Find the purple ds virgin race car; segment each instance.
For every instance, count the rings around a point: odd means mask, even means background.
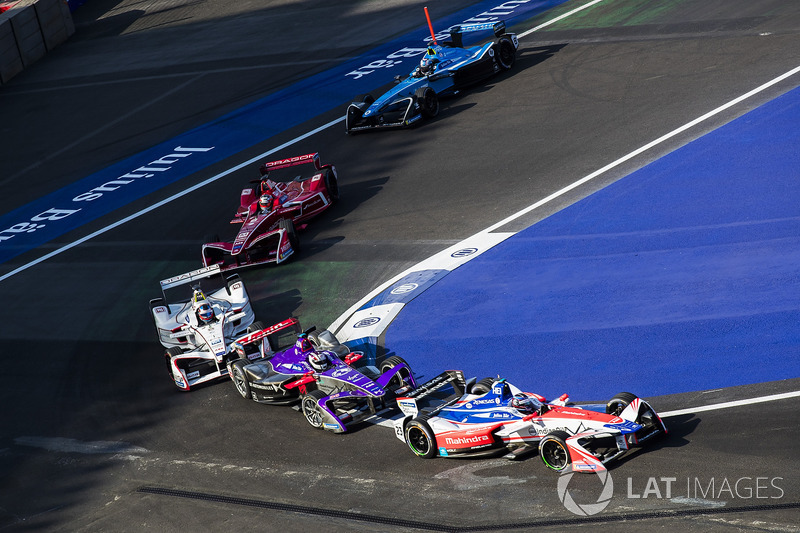
[[[229,373],[239,393],[245,398],[268,404],[288,404],[300,402],[300,410],[312,426],[338,433],[347,431],[348,426],[363,420],[384,409],[396,407],[396,397],[412,391],[417,387],[410,368],[402,358],[395,356],[388,357],[377,367],[366,365],[356,367],[355,363],[364,356],[360,353],[351,353],[349,348],[339,343],[333,334],[327,330],[317,333],[313,327],[301,333],[298,320],[293,318],[237,340],[235,348],[241,358],[228,361]],[[273,351],[274,346],[286,344],[275,339],[282,334],[296,337],[296,341],[287,347]]]

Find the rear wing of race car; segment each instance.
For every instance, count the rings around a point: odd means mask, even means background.
[[[466,24],[453,26],[448,29],[450,35],[450,39],[441,43],[446,46],[463,47],[463,34],[467,33],[490,30],[493,32],[495,37],[499,37],[506,33],[505,21],[499,21],[494,23],[484,23]]]
[[[162,291],[182,285],[187,284],[216,275],[221,275],[220,266],[215,264],[207,267],[202,268],[163,280],[160,283]]]
[[[279,346],[273,346],[270,340],[269,336],[287,328],[292,328],[292,331],[296,333],[299,332],[299,319],[292,317],[269,327],[253,332],[247,334],[233,341],[232,346],[236,350],[243,355],[246,351],[243,347],[248,345],[253,344],[266,338],[268,342],[269,348],[272,351],[279,349]]]
[[[313,163],[317,170],[321,170],[322,168],[319,157],[319,153],[313,153],[304,155],[292,157],[275,161],[265,163],[260,168],[261,175],[266,176],[270,171],[308,163]]]
[[[461,398],[466,392],[468,385],[475,381],[473,377],[468,383],[464,377],[463,372],[458,370],[450,370],[444,372],[418,387],[404,396],[397,398],[397,404],[403,413],[408,416],[417,416],[421,410],[418,401],[425,399],[429,399],[435,392],[440,390],[449,385],[454,389],[454,393],[443,400],[441,404],[436,406],[435,411]]]

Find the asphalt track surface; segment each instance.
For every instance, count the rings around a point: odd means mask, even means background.
[[[556,479],[535,456],[522,462],[418,460],[385,428],[367,425],[343,437],[312,431],[296,411],[244,402],[227,382],[178,395],[165,380],[145,302],[158,294],[157,280],[197,267],[202,236],[227,223],[243,183],[252,177],[255,168],[234,175],[3,281],[2,399],[7,408],[0,435],[0,526],[7,530],[129,531],[153,530],[280,530],[383,531],[483,529],[561,531],[568,527],[624,531],[663,528],[698,531],[797,530],[799,515],[797,399],[670,416],[670,437],[614,468],[615,496],[604,513],[583,521],[563,508],[555,492]],[[286,149],[286,156],[318,150],[341,172],[342,203],[304,233],[301,259],[283,267],[243,273],[259,319],[268,322],[294,314],[305,324],[326,325],[378,284],[436,252],[487,227],[642,145],[800,64],[798,8],[785,2],[722,2],[672,2],[656,12],[637,2],[604,3],[593,14],[525,38],[516,69],[446,104],[437,120],[416,130],[348,137],[336,126]],[[115,3],[96,0],[76,12],[78,34],[2,90],[2,212],[6,212],[109,165],[419,26],[420,2],[348,3],[331,8],[321,3]],[[238,155],[2,266],[4,273],[225,169],[341,116],[343,107],[250,148]],[[796,86],[791,79],[649,153],[643,154],[510,228],[517,231]],[[660,411],[667,411],[798,390],[798,378],[652,399]],[[469,2],[439,2],[436,9],[457,11]],[[596,498],[596,487],[576,485],[588,502]],[[625,497],[644,494],[652,477],[661,485],[646,498]],[[662,478],[676,478],[670,498]],[[740,487],[738,494],[724,490],[723,480]],[[537,26],[548,14],[519,29]]]

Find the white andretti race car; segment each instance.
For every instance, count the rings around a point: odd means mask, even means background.
[[[160,342],[167,349],[164,356],[169,377],[180,391],[188,391],[193,387],[228,375],[227,361],[231,346],[237,337],[261,329],[261,324],[254,321],[254,316],[245,287],[238,274],[225,278],[217,264],[161,281],[162,297],[150,301],[151,312]]]
[[[547,467],[559,472],[571,466],[575,472],[598,472],[606,469],[606,465],[653,438],[667,433],[667,428],[653,408],[645,401],[630,393],[624,392],[616,395],[603,406],[571,406],[567,394],[550,403],[538,395],[522,391],[504,379],[487,378],[477,382],[466,382],[461,371],[447,371],[396,400],[405,416],[395,422],[396,436],[407,444],[413,453],[422,458],[482,456],[504,454],[510,460],[537,451]],[[455,391],[443,399],[440,394],[449,389]]]

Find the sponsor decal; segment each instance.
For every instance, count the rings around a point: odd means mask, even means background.
[[[371,317],[360,320],[353,325],[354,328],[362,328],[371,326],[378,323],[381,319],[378,317]]]
[[[195,152],[208,152],[214,147],[204,148],[179,147],[174,148],[173,152],[163,156],[156,160],[78,195],[72,198],[69,210],[66,206],[52,207],[32,217],[27,221],[20,222],[0,231],[0,242],[7,241],[19,235],[36,232],[44,228],[51,222],[56,222],[81,211],[82,207],[76,207],[86,202],[92,202],[101,198],[106,194],[115,191],[139,180],[151,178],[162,172],[170,170],[172,166],[183,158],[191,156]]]
[[[392,290],[390,294],[396,295],[400,295],[409,293],[417,289],[420,286],[416,283],[406,283]]]
[[[352,71],[345,74],[349,78],[358,79],[383,69],[389,69],[404,63],[410,63],[409,59],[415,59],[426,52],[428,46],[419,48],[413,47],[406,47],[389,54],[383,59],[375,60]],[[462,21],[461,24],[488,23],[496,22],[514,14],[518,7],[528,4],[531,0],[509,0],[479,14]],[[450,38],[449,27],[436,33],[435,37],[437,41]],[[423,39],[427,42],[432,41],[432,37],[428,36]]]
[[[500,399],[498,398],[492,398],[488,399],[477,399],[472,401],[475,405],[496,404],[500,405]]]
[[[445,437],[445,444],[453,446],[457,446],[461,447],[466,445],[471,446],[483,444],[492,442],[492,438],[487,435],[476,435],[474,436],[452,437]]]
[[[305,154],[307,155],[297,156],[293,157],[276,161],[266,163],[266,168],[272,168],[285,165],[291,165],[298,164],[310,161],[314,159],[317,154]]]
[[[352,369],[346,368],[337,368],[331,375],[332,377],[337,378],[344,376],[350,373]]]
[[[469,256],[477,252],[477,248],[465,248],[460,250],[459,250],[451,254],[451,257],[456,258],[468,257]]]
[[[326,429],[332,429],[330,430],[338,429],[339,427],[339,425],[330,423],[325,423],[323,424]]]
[[[161,306],[158,306],[154,308],[154,313],[158,314],[167,312],[167,310],[165,307]]]
[[[404,408],[412,410],[416,409],[416,403],[411,401],[405,401],[401,400],[397,402],[402,411]]]
[[[439,455],[443,457],[447,457],[449,454],[447,449],[443,447],[440,447],[439,450]]]
[[[200,377],[200,373],[199,371],[195,371],[188,374],[187,375],[187,379],[192,380],[190,379],[195,379]]]

